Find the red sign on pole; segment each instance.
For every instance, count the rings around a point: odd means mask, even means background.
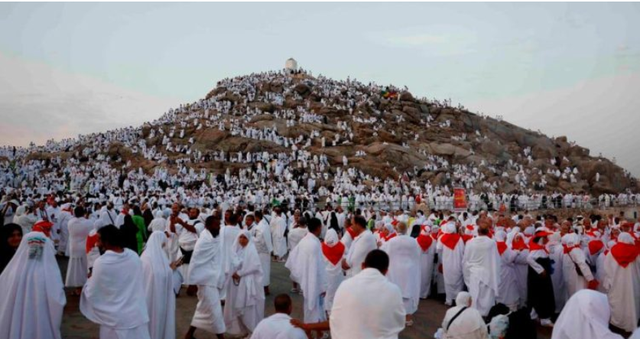
[[[453,207],[455,212],[459,212],[466,211],[467,209],[467,204],[465,190],[464,188],[454,188],[454,192]]]

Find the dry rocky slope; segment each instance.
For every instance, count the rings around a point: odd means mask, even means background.
[[[348,158],[348,165],[374,177],[399,179],[403,174],[423,185],[428,181],[433,185],[455,185],[459,179],[472,172],[474,167],[484,176],[470,184],[476,192],[487,191],[486,183],[497,183],[496,191],[510,193],[520,191],[615,193],[629,189],[637,191],[637,182],[625,170],[604,158],[591,157],[588,149],[569,143],[566,137],[551,138],[533,131],[432,100],[417,99],[408,91],[386,87],[374,87],[353,81],[337,81],[321,77],[300,74],[274,77],[266,81],[256,81],[248,86],[239,84],[248,82],[248,77],[239,77],[222,81],[206,96],[205,100],[229,101],[232,106],[231,112],[220,115],[222,119],[240,119],[242,126],[259,128],[276,126],[279,135],[295,138],[301,135],[309,136],[314,129],[321,132],[305,150],[313,154],[326,154],[331,165],[342,166],[343,155]],[[220,149],[226,152],[291,152],[291,150],[270,141],[252,139],[232,135],[229,129],[219,130],[217,123],[199,130],[191,122],[186,128],[182,143],[192,136],[196,139],[193,148],[205,153]],[[272,113],[289,109],[296,110],[298,106],[323,117],[323,122],[307,123],[298,122],[292,127]],[[204,167],[220,174],[229,167],[234,169],[248,165],[211,161],[191,166],[198,168]],[[576,182],[549,174],[548,170],[563,170],[577,168]],[[149,147],[154,145],[164,151],[160,136],[149,138],[150,127],[146,125],[141,129]],[[137,155],[128,154],[137,163],[149,171],[155,164]],[[195,102],[173,119],[205,110]],[[267,93],[283,95],[284,101],[276,103],[265,99]],[[344,137],[349,134],[337,126],[339,121],[347,124],[353,134],[352,140]],[[242,117],[248,107],[261,110],[261,114]],[[363,119],[377,118],[379,122],[373,124],[354,121],[353,116]],[[343,134],[337,146],[331,145],[336,133]],[[356,103],[350,113],[346,103],[351,99]],[[357,150],[366,152],[366,156],[356,156]],[[326,148],[321,145],[321,137],[326,138]],[[442,158],[448,162],[448,167],[442,167]],[[433,164],[431,168],[423,171],[425,164]],[[544,179],[547,183],[543,188],[538,184]],[[164,122],[165,128],[170,128],[171,122]],[[171,159],[180,157],[169,153]],[[216,114],[216,110],[209,110],[209,114]],[[387,99],[382,90],[388,90]],[[440,162],[434,160],[434,156],[440,157]],[[119,149],[114,144],[111,151]],[[526,184],[520,184],[525,176]],[[557,160],[554,166],[551,159]]]

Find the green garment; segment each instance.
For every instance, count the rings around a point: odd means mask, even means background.
[[[355,209],[355,198],[354,196],[350,196],[348,200],[348,208],[350,211],[354,211]]]
[[[138,245],[138,254],[141,254],[144,246],[144,240],[148,238],[147,237],[145,222],[143,217],[141,216],[135,215],[132,217],[134,224],[138,227],[138,231],[136,234]]]
[[[367,229],[371,231],[372,231],[375,225],[375,221],[374,219],[370,219],[368,222]]]

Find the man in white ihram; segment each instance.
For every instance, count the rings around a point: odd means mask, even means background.
[[[463,259],[463,273],[465,282],[473,301],[473,306],[479,311],[482,316],[487,316],[489,312],[490,308],[494,306],[496,297],[499,292],[498,288],[500,281],[500,256],[495,241],[488,237],[489,229],[487,222],[481,221],[478,231],[479,237],[469,240],[466,246]]]
[[[366,257],[362,266],[362,271],[355,276],[342,282],[336,293],[330,315],[330,323],[331,337],[340,339],[345,338],[390,339],[398,338],[398,334],[404,329],[406,315],[401,292],[399,287],[388,280],[385,276],[389,266],[389,256],[382,250],[372,250]]]
[[[220,225],[220,217],[216,215],[212,215],[207,218],[205,224],[205,229],[197,240],[192,257],[189,273],[191,283],[198,285],[197,295],[198,301],[191,325],[184,339],[193,339],[196,328],[199,328],[215,334],[219,339],[223,339],[226,331],[220,299],[220,291],[224,285],[222,264]]]
[[[375,237],[366,227],[366,220],[360,216],[354,217],[354,222],[351,229],[355,232],[355,236],[351,244],[348,248],[346,255],[342,262],[342,267],[346,272],[347,278],[352,277],[359,273],[361,270],[362,264],[369,252],[377,248]]]
[[[255,245],[259,255],[263,271],[263,284],[265,295],[270,295],[269,289],[271,266],[271,260],[270,256],[273,248],[269,224],[263,217],[262,211],[256,211],[255,216],[257,224],[254,228],[255,232],[253,234],[255,242]]]
[[[148,315],[143,284],[144,279],[141,260],[136,253],[121,246],[120,241],[121,236],[119,231],[115,226],[109,225],[98,230],[98,238],[97,245],[104,254],[95,261],[93,268],[92,275],[83,288],[80,303],[80,310],[89,320],[100,325],[100,339],[149,339]]]
[[[280,207],[276,207],[274,210],[275,214],[272,219],[270,225],[271,235],[273,246],[273,253],[278,261],[284,262],[284,257],[287,253],[286,240],[284,233],[287,228],[286,222],[282,214]]]
[[[406,235],[406,224],[402,222],[397,224],[397,233],[401,235],[392,238],[380,248],[389,255],[390,261],[389,270],[387,274],[389,281],[397,285],[401,289],[406,315],[406,326],[413,326],[412,314],[416,312],[418,307],[420,294],[421,271],[415,268],[420,267],[421,251],[416,239]]]
[[[307,337],[303,330],[292,326],[290,314],[292,313],[292,299],[286,294],[280,294],[274,298],[275,314],[263,319],[256,327],[250,338],[253,339],[306,339]]]
[[[324,261],[319,237],[322,227],[321,220],[314,218],[309,221],[308,229],[308,233],[292,251],[285,265],[291,272],[292,278],[299,283],[304,295],[304,321],[307,323],[314,323],[326,320],[326,316],[323,301],[326,290],[326,285],[327,281]]]

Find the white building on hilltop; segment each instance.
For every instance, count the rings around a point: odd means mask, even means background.
[[[290,58],[286,60],[285,66],[285,70],[289,73],[295,73],[298,69],[298,65],[296,60],[292,58]]]

